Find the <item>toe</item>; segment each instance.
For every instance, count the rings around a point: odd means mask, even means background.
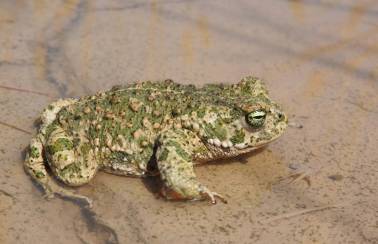
[[[228,203],[225,197],[222,195],[215,192],[213,193],[214,195],[215,196],[220,199],[223,203],[227,204]]]
[[[208,198],[212,204],[216,204],[216,198],[219,198],[223,203],[227,203],[227,200],[222,195],[215,192],[210,191],[208,188],[203,188],[202,193],[205,197],[206,198]]]

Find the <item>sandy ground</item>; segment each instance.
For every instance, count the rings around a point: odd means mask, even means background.
[[[378,23],[378,1],[359,0],[231,1],[167,0],[163,1],[79,0],[56,1],[34,0],[1,0],[0,6],[0,243],[145,243],[378,243]],[[226,195],[230,203],[211,206],[205,202],[187,203],[166,201],[155,197],[157,179],[142,180],[99,173],[91,183],[75,190],[94,199],[94,208],[89,211],[77,204],[57,198],[47,201],[23,170],[23,151],[36,131],[34,122],[43,108],[58,97],[75,97],[110,88],[114,85],[139,80],[171,78],[182,83],[236,82],[250,73],[266,80],[273,98],[281,103],[296,126],[289,128],[285,135],[266,149],[245,157],[220,162],[197,168],[198,177],[212,189]],[[303,180],[291,183],[287,178],[295,169],[304,171],[311,180],[311,187]]]

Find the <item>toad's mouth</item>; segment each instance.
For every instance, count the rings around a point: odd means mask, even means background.
[[[241,149],[237,149],[235,148],[239,153],[240,154],[247,153],[261,148],[266,146],[271,143],[275,141],[280,137],[282,136],[284,130],[280,133],[279,133],[270,139],[259,143],[255,145],[246,145],[246,147]]]

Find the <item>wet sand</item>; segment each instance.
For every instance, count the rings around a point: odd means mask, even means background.
[[[378,1],[297,0],[287,1],[182,1],[176,0],[154,1],[86,1],[2,0],[0,6],[0,243],[118,243],[378,243],[378,40]],[[36,131],[34,122],[43,108],[59,97],[76,97],[107,89],[114,85],[139,80],[156,80],[168,78],[183,83],[235,82],[250,74],[264,78],[272,97],[283,105],[292,122],[303,127],[291,126],[284,136],[265,149],[248,156],[219,162],[196,168],[198,178],[210,188],[227,196],[229,203],[212,206],[205,202],[186,203],[166,201],[155,196],[157,179],[142,180],[99,173],[89,185],[73,189],[94,199],[94,209],[87,210],[76,203],[57,198],[47,201],[22,168],[25,148]],[[295,169],[304,170],[312,181],[310,186],[303,180],[291,183],[287,178]]]

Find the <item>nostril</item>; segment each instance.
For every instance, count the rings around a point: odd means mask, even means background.
[[[280,112],[278,114],[278,118],[279,120],[283,120],[284,118],[284,114]]]

